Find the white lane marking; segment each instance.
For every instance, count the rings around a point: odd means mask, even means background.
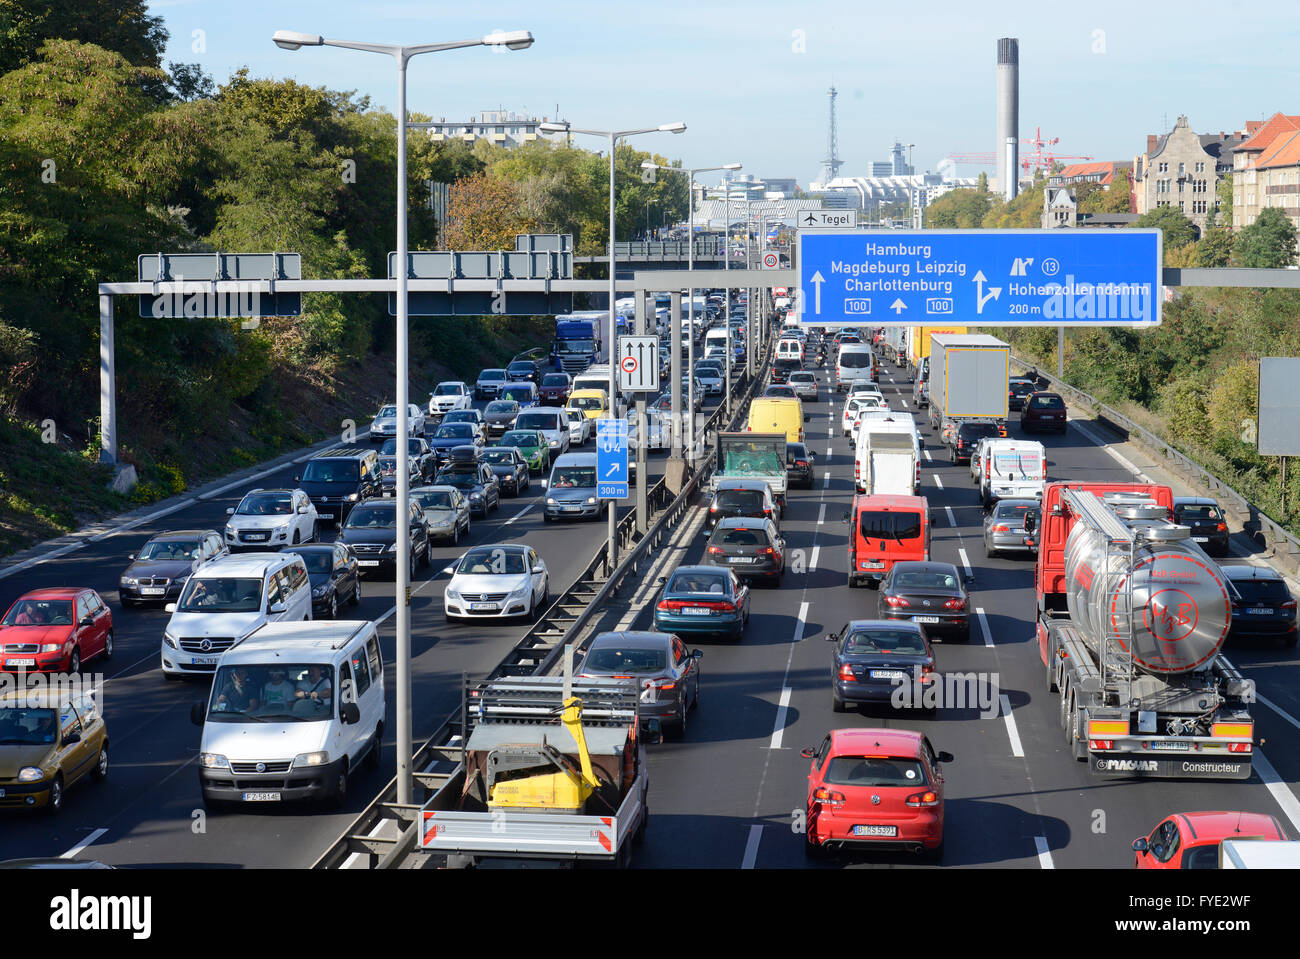
[[[160,650],[155,650],[134,662],[112,674],[106,678],[112,679],[125,674],[135,667],[146,661],[160,658]]]
[[[923,449],[924,458],[928,461],[932,461],[932,457],[928,448]]]
[[[944,489],[943,481],[942,481],[941,477],[936,474],[934,477],[934,481],[939,489]]]
[[[965,571],[968,575],[972,574],[972,570],[965,548],[959,548],[958,553]]]
[[[829,470],[824,473],[824,478],[823,489],[828,489],[832,477]]]
[[[1300,803],[1272,765],[1261,752],[1257,751],[1253,755],[1253,768],[1295,828],[1300,829]]]
[[[811,572],[816,570],[819,558],[820,546],[816,544],[813,548],[809,567],[807,571]]]
[[[430,577],[420,582],[419,585],[409,591],[412,598],[423,591],[425,587],[431,585],[437,581],[436,578]],[[375,620],[376,625],[381,624],[395,614],[397,606],[393,605],[383,615]]]
[[[954,514],[952,510],[951,506],[945,506],[945,510],[949,521],[952,527],[956,527],[957,525]]]
[[[804,629],[810,606],[809,601],[803,601],[800,606],[795,630],[793,638],[793,643],[800,643],[803,639]]]
[[[833,447],[828,445],[826,455],[829,459],[833,454]]]
[[[826,503],[821,503],[818,517],[817,522],[818,525],[822,525],[825,519],[826,511]]]
[[[909,408],[910,409],[909,405],[906,399],[902,399],[902,402],[905,408]]]
[[[1034,840],[1037,852],[1040,867],[1044,869],[1054,869],[1054,864],[1046,838],[1041,836],[1035,836]]]
[[[503,525],[507,526],[512,524],[523,516],[535,507],[538,503],[532,503],[509,519],[505,521]]]
[[[1279,706],[1264,696],[1256,693],[1256,699],[1280,715],[1286,721],[1296,728],[1300,729],[1300,721],[1288,713]]]
[[[1081,422],[1071,420],[1070,424],[1076,428],[1118,462],[1140,481],[1146,483],[1153,482],[1138,467],[1116,450],[1112,448],[1104,438],[1100,436],[1090,427]]]
[[[770,742],[769,749],[774,750],[781,748],[787,711],[792,693],[791,687],[787,686],[782,688],[776,717],[774,731]]]
[[[0,579],[4,578],[45,562],[68,554],[82,548],[86,545],[85,541],[65,545],[42,556],[34,557],[16,565],[0,571]]]
[[[757,853],[762,832],[763,826],[759,824],[753,824],[750,828],[743,859],[741,869],[753,869],[755,865]]]
[[[977,618],[981,628],[984,638],[985,645],[992,648],[993,644],[991,633],[986,617],[985,610],[980,606],[976,611]]]
[[[1012,750],[1013,756],[1024,758],[1024,753],[1012,711],[1009,698],[1006,694],[1000,694],[1000,700],[1001,708]]]
[[[107,828],[100,828],[93,831],[69,849],[59,856],[60,859],[72,859],[107,832]]]

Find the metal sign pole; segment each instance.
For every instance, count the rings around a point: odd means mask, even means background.
[[[675,291],[670,294],[670,384],[672,428],[672,447],[671,456],[675,459],[681,459],[682,451],[683,429],[681,367],[681,294]]]
[[[616,141],[615,130],[609,133],[609,156],[610,168],[609,191],[609,353],[609,401],[611,414],[617,418],[618,391],[617,386],[617,373],[619,360],[616,311],[615,224],[615,159]],[[607,528],[607,557],[606,572],[611,576],[617,564],[618,548],[616,504],[612,498],[608,505]]]
[[[635,406],[638,442],[635,452],[637,468],[635,502],[637,531],[643,535],[648,528],[647,515],[647,450],[650,440],[646,415],[646,395],[644,391],[637,391]],[[635,314],[635,327],[638,334],[645,335],[649,333],[647,318],[647,294],[638,290],[634,298]],[[654,363],[658,362],[657,352],[654,357]]]
[[[399,467],[396,471],[396,518],[395,607],[396,646],[397,802],[411,804],[413,791],[412,770],[413,743],[412,739],[410,611],[411,542],[409,516],[409,469]],[[408,264],[406,157],[406,56],[401,54],[397,59],[399,84],[397,146],[397,250],[396,387],[398,464],[405,462],[402,448],[408,441]]]

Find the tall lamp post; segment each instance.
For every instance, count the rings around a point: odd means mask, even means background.
[[[688,292],[688,323],[687,394],[686,415],[688,424],[687,437],[688,459],[693,465],[695,457],[694,356],[695,329],[694,324],[694,286]],[[693,187],[695,175],[699,173],[722,171],[733,171],[742,169],[742,164],[734,163],[717,166],[694,168],[668,167],[659,165],[647,160],[642,163],[642,169],[686,173],[688,177],[688,272],[694,270],[693,255],[695,238],[694,229],[694,192]],[[680,324],[680,317],[673,317],[672,322]],[[675,388],[680,389],[680,384],[674,384]]]
[[[396,433],[399,443],[405,442],[409,431],[408,402],[408,275],[406,125],[406,69],[408,61],[415,55],[479,46],[505,47],[513,51],[528,48],[535,40],[529,31],[496,32],[479,38],[454,42],[408,45],[371,43],[326,39],[320,35],[277,30],[272,39],[282,49],[297,50],[304,46],[330,46],[388,55],[396,60],[398,79],[396,235],[398,272],[396,331]],[[397,802],[410,805],[413,795],[411,762],[413,757],[410,662],[410,530],[405,518],[409,512],[409,471],[398,469],[396,479],[396,512],[395,577],[397,773]]]
[[[607,137],[609,145],[610,179],[609,184],[609,327],[608,331],[609,377],[609,399],[612,410],[616,410],[618,361],[617,354],[616,282],[615,259],[615,196],[616,144],[618,139],[643,134],[658,132],[684,133],[687,125],[681,122],[665,124],[655,127],[616,131],[572,128],[568,123],[555,123],[543,122],[538,127],[540,132],[590,135]],[[611,575],[616,565],[618,548],[616,507],[613,499],[608,505],[608,528],[607,567]],[[646,442],[648,437],[638,434],[638,442]]]

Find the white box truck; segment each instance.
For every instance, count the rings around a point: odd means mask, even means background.
[[[1008,414],[1008,389],[1010,348],[1008,344],[991,336],[980,334],[974,335],[933,334],[930,338],[931,345],[929,371],[929,420],[937,429],[944,419],[974,419],[1005,420]]]
[[[1041,499],[1046,477],[1046,460],[1044,446],[1041,442],[1007,438],[1007,439],[984,439],[980,460],[980,474],[979,481],[982,505],[986,510],[1002,499]]]
[[[920,453],[919,442],[913,425],[907,421],[870,420],[863,423],[858,439],[855,461],[855,485],[857,492],[877,495],[886,494],[912,496],[918,494],[920,483]]]

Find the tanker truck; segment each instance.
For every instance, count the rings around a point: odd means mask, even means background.
[[[1254,687],[1221,653],[1230,626],[1231,602],[1222,569],[1191,539],[1189,528],[1169,522],[1172,489],[1161,485],[1062,483],[1047,484],[1042,502],[1040,544],[1035,573],[1037,608],[1036,636],[1048,691],[1059,693],[1059,724],[1075,760],[1088,762],[1091,773],[1102,777],[1242,780],[1251,775]]]

